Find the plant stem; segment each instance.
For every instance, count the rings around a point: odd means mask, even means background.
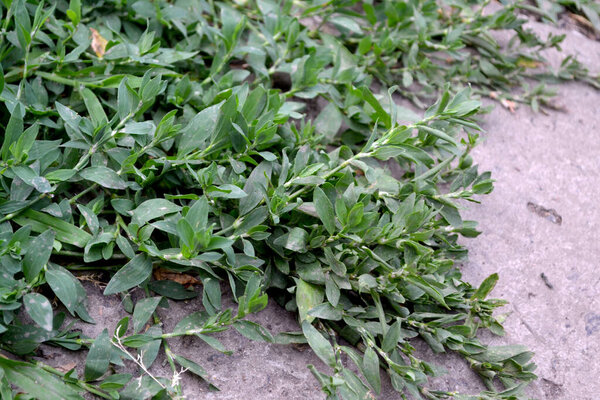
[[[19,215],[23,212],[28,209],[34,204],[46,196],[46,193],[41,193],[36,199],[32,200],[31,201],[28,205],[28,206],[20,210],[6,215],[2,218],[0,219],[0,223],[11,220],[12,219]]]
[[[163,344],[165,356],[171,368],[173,375],[173,383],[178,375],[177,368],[174,361],[173,354],[171,350],[168,342],[166,338],[161,338],[162,346]],[[153,314],[153,318],[155,325],[163,325],[156,311]],[[181,385],[178,381],[175,388],[178,395],[182,396],[182,389]],[[144,288],[147,297],[150,297],[150,293],[146,284]]]
[[[112,397],[94,385],[90,384],[78,379],[77,378],[74,384],[87,391],[105,399],[112,399]],[[62,378],[64,378],[66,374],[61,371],[41,362],[34,363],[39,367],[46,371],[56,375]],[[75,378],[69,377],[69,379],[75,379]]]
[[[85,189],[74,196],[69,200],[69,204],[73,204],[80,198],[91,191],[95,189],[98,185],[95,183]]]
[[[78,162],[73,169],[79,172],[87,163],[91,156],[102,146],[103,142],[99,142],[94,144],[84,156]],[[130,119],[134,116],[133,112],[124,117],[111,132],[111,134],[103,141],[106,141],[115,136],[116,134],[126,123]]]

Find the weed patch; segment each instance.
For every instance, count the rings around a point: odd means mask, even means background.
[[[561,1],[550,12],[537,4],[517,0],[489,10],[490,1],[445,0],[373,1],[339,0],[326,1],[212,0],[65,1],[5,0],[1,2],[0,59],[1,144],[0,189],[0,392],[1,398],[80,399],[84,391],[106,399],[184,398],[179,376],[184,370],[210,382],[209,374],[189,356],[172,352],[170,338],[194,335],[219,352],[230,353],[213,334],[232,328],[250,339],[280,344],[307,343],[328,368],[309,366],[328,399],[366,399],[380,394],[382,369],[398,392],[419,399],[521,399],[525,385],[535,378],[531,352],[520,346],[489,347],[477,339],[480,328],[502,336],[503,328],[492,312],[505,302],[488,297],[499,276],[494,273],[477,288],[462,280],[456,262],[465,258],[467,250],[457,242],[458,236],[476,237],[476,223],[461,218],[459,201],[473,201],[492,190],[491,173],[479,171],[470,154],[479,139],[478,115],[484,95],[510,108],[523,102],[535,110],[552,108],[550,83],[576,79],[598,87],[599,81],[571,56],[556,71],[548,68],[542,50],[559,47],[563,36],[538,37],[526,28],[520,10],[552,19],[567,6],[598,29],[595,3]],[[79,275],[83,269],[105,274],[105,296],[122,296],[139,287],[146,296],[128,307],[129,315],[114,330],[89,339],[73,329],[65,314],[93,324]],[[439,373],[437,367],[415,356],[411,338],[422,337],[435,352],[458,352],[482,378],[488,390],[473,396],[428,388],[428,377]],[[30,358],[42,343],[88,352],[84,368],[65,373]],[[275,335],[245,316],[262,311],[270,299],[298,316],[301,331]],[[200,294],[204,308],[186,317],[166,333],[156,311],[167,300],[186,300]],[[172,369],[171,376],[155,376],[150,368],[161,351]],[[226,288],[237,304],[236,310],[222,307],[222,289]],[[136,376],[113,371],[126,361],[136,364]],[[510,31],[509,45],[500,47],[492,32]],[[424,110],[417,114],[397,104],[398,95]]]

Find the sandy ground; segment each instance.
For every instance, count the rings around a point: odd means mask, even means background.
[[[479,221],[483,235],[466,243],[470,251],[470,261],[464,265],[463,272],[468,281],[478,284],[491,273],[498,272],[501,279],[492,295],[511,302],[502,311],[508,314],[505,325],[507,335],[501,339],[485,335],[482,340],[494,344],[525,344],[536,353],[539,379],[527,391],[532,398],[552,400],[596,400],[600,391],[600,312],[598,263],[600,259],[600,208],[597,204],[600,192],[600,92],[579,84],[561,86],[558,101],[566,108],[566,112],[553,112],[548,116],[523,107],[512,113],[498,106],[484,118],[484,141],[473,154],[483,170],[491,170],[496,181],[494,193],[484,198],[481,205],[470,205],[465,213],[468,218]],[[323,365],[308,348],[251,342],[233,331],[218,336],[233,353],[230,357],[217,353],[197,339],[172,340],[173,351],[196,361],[207,370],[221,391],[209,392],[207,384],[187,374],[182,377],[188,399],[325,399],[305,364]],[[433,356],[422,346],[418,346],[427,357],[445,366],[450,373],[432,382],[432,387],[459,390],[474,393],[482,389],[480,382],[459,357],[451,355]],[[105,327],[111,331],[124,312],[116,295],[104,299],[99,288],[86,284],[90,294],[91,309],[98,325],[80,325],[84,333],[94,338]],[[569,35],[564,50],[578,55],[581,61],[595,69],[600,68],[600,42],[595,42],[574,31],[564,31]],[[294,317],[273,303],[255,319],[274,332],[298,330]],[[197,298],[187,303],[171,303],[171,308],[160,310],[167,332],[184,316],[201,306]],[[44,346],[45,361],[54,365],[83,367],[84,355]],[[388,384],[380,398],[400,400],[400,395],[390,392]],[[153,370],[168,374],[168,368],[158,360]],[[558,30],[534,24],[536,31],[545,32]],[[554,64],[558,61],[556,54],[549,54]]]
[[[525,344],[536,353],[539,381],[531,387],[530,394],[540,399],[597,399],[600,386],[600,303],[598,299],[600,276],[597,268],[600,257],[600,209],[597,204],[600,184],[599,93],[580,85],[569,85],[561,89],[561,101],[569,110],[565,113],[554,113],[550,116],[534,115],[523,109],[512,115],[506,110],[496,110],[486,119],[487,139],[474,155],[484,169],[492,170],[496,180],[495,191],[479,206],[468,209],[467,217],[479,221],[483,234],[470,245],[470,262],[463,268],[466,280],[479,282],[496,270],[501,276],[493,295],[511,301],[505,309],[509,314],[505,325],[507,336],[498,342]]]
[[[470,206],[465,217],[478,221],[483,234],[469,243],[470,261],[463,270],[465,279],[477,284],[492,272],[499,272],[500,278],[493,295],[511,302],[504,310],[509,314],[505,324],[506,338],[492,340],[495,344],[522,343],[534,351],[540,380],[530,386],[529,395],[539,399],[591,400],[598,398],[600,369],[600,273],[598,269],[600,258],[600,208],[597,203],[600,192],[600,92],[580,84],[561,85],[557,101],[566,108],[566,112],[554,112],[549,115],[533,114],[525,107],[512,114],[499,106],[485,118],[484,127],[487,131],[484,142],[473,154],[483,170],[491,170],[496,183],[494,192],[478,206]],[[576,56],[594,71],[600,70],[600,43],[589,40],[576,32],[569,31],[563,50]],[[551,30],[546,25],[532,24],[536,31],[545,33]],[[547,56],[554,65],[560,59],[553,53]]]

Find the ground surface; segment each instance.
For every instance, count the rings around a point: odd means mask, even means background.
[[[598,263],[600,259],[600,127],[600,92],[578,84],[561,86],[558,102],[566,108],[566,112],[554,112],[549,115],[535,114],[524,106],[513,113],[499,107],[484,118],[485,141],[474,153],[483,170],[491,170],[496,181],[494,193],[485,197],[481,205],[470,205],[465,212],[467,217],[480,222],[481,236],[466,243],[470,251],[470,260],[462,269],[467,280],[477,285],[491,273],[498,272],[501,279],[492,295],[511,302],[502,310],[508,314],[505,325],[507,335],[503,338],[483,337],[484,341],[496,344],[524,344],[534,351],[540,379],[528,389],[532,398],[554,400],[595,400],[600,390],[600,300]],[[317,384],[305,366],[308,362],[323,367],[320,361],[306,348],[251,342],[233,331],[219,336],[234,355],[228,356],[217,353],[199,340],[172,340],[173,351],[199,362],[213,377],[213,382],[223,390],[210,393],[206,384],[186,374],[182,377],[188,399],[324,399]],[[90,308],[98,325],[79,325],[85,334],[94,337],[105,327],[112,331],[118,320],[125,315],[117,296],[103,297],[99,288],[86,284],[90,297]],[[457,356],[431,356],[451,372],[431,383],[433,387],[473,392],[481,390],[478,379]],[[564,51],[577,54],[581,61],[595,69],[600,67],[600,44],[572,31],[564,31],[569,34]],[[271,304],[255,319],[274,332],[299,330],[295,319],[275,304]],[[45,346],[45,362],[67,368],[76,364],[83,369],[84,353],[69,353]],[[200,300],[187,303],[171,303],[170,309],[159,309],[168,331],[185,315],[200,307]],[[399,395],[391,393],[388,386],[380,398],[399,399]],[[167,368],[156,362],[155,371],[167,374]],[[547,32],[549,28],[535,24],[536,31]]]

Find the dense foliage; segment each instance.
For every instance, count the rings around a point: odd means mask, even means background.
[[[0,398],[77,399],[84,390],[108,399],[181,398],[180,368],[207,379],[202,366],[170,349],[169,338],[192,334],[219,351],[228,352],[213,334],[232,327],[248,338],[280,343],[307,342],[330,370],[309,366],[330,399],[365,399],[381,391],[380,368],[386,372],[396,390],[414,398],[522,399],[522,387],[534,378],[531,353],[519,346],[488,347],[476,338],[479,327],[502,335],[502,326],[491,313],[504,302],[486,298],[498,278],[494,273],[477,289],[462,280],[455,263],[467,254],[456,238],[476,236],[475,223],[461,219],[458,202],[492,191],[490,173],[480,173],[469,154],[479,137],[475,116],[481,107],[474,94],[512,102],[524,102],[536,109],[550,104],[546,82],[573,79],[599,84],[574,58],[567,58],[559,71],[546,70],[540,50],[558,46],[563,37],[539,38],[524,28],[521,8],[552,18],[548,12],[518,0],[484,13],[489,1],[448,0],[362,1],[177,0],[85,1],[2,0],[0,42],[1,159],[0,168],[0,348]],[[85,289],[77,278],[81,269],[103,270],[109,280],[103,294],[117,296],[141,286],[146,296],[128,310],[133,316],[120,322],[116,330],[90,339],[71,329],[66,313],[92,324]],[[428,389],[427,378],[439,370],[415,355],[409,339],[420,336],[437,352],[457,351],[483,379],[489,391],[473,397]],[[200,281],[203,308],[183,319],[172,332],[164,332],[156,310],[168,298],[181,301],[198,295],[174,279],[158,279],[154,271],[181,273]],[[89,351],[83,373],[64,373],[29,358],[42,343]],[[244,316],[262,310],[270,298],[298,315],[302,332],[274,335]],[[174,371],[170,377],[153,376],[149,368],[161,350]],[[434,103],[420,116],[396,104],[399,94],[421,107]],[[121,365],[129,359],[138,365],[138,375],[114,374],[111,365]],[[515,37],[503,50],[489,32],[509,29]],[[221,290],[230,292],[239,308],[222,309]],[[343,354],[356,364],[352,367],[341,362]],[[531,89],[512,90],[533,82]],[[63,311],[52,310],[56,300]]]

